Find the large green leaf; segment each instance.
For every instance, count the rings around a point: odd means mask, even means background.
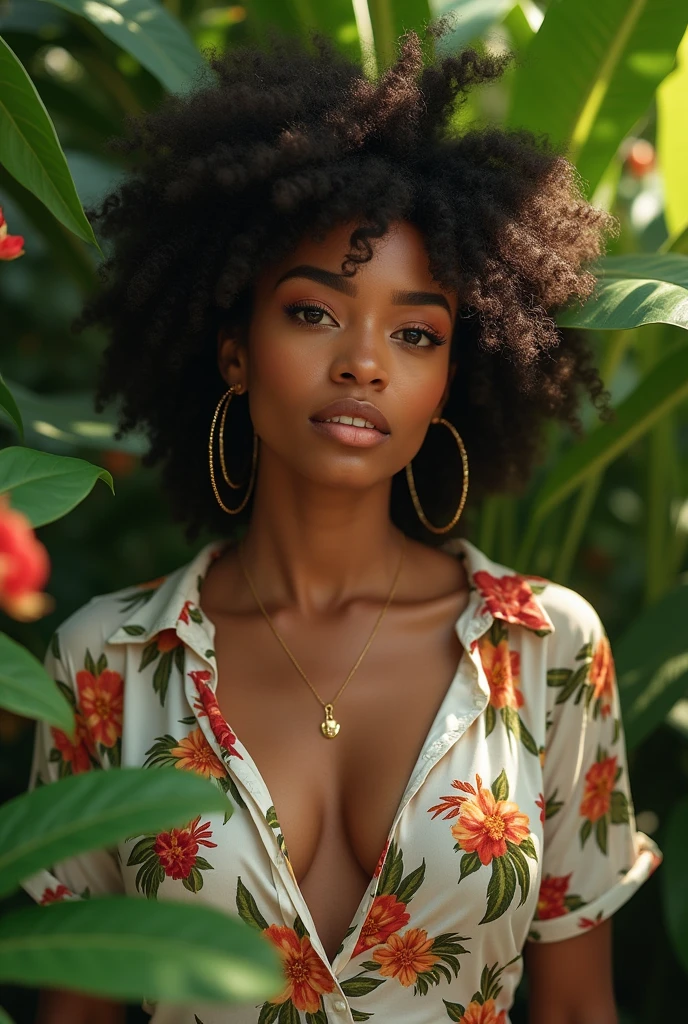
[[[138,455],[144,454],[150,447],[143,433],[133,431],[116,441],[113,436],[118,426],[108,413],[96,413],[93,409],[93,392],[76,392],[46,395],[38,394],[14,381],[8,381],[26,427],[27,443],[39,444],[44,437],[64,443],[65,445],[91,447],[101,450],[105,449],[123,451]]]
[[[0,494],[10,491],[10,504],[26,515],[34,528],[53,521],[65,515],[86,497],[98,479],[102,479],[114,491],[113,480],[109,472],[84,460],[70,457],[53,455],[27,448],[13,446],[0,450]]]
[[[184,92],[189,89],[198,73],[208,74],[208,67],[200,52],[182,24],[156,0],[70,0],[50,0],[57,6],[87,19],[115,43],[132,56],[171,92]]]
[[[122,767],[115,770],[80,773],[36,788],[13,799],[0,807],[0,895],[10,892],[21,882],[39,870],[88,850],[105,848],[128,836],[185,825],[200,812],[224,813],[232,807],[226,795],[206,779],[194,773],[167,767],[152,769]]]
[[[6,635],[0,632],[0,707],[22,716],[47,722],[73,736],[74,718],[73,710],[39,660],[24,647]]]
[[[530,515],[530,529],[574,491],[590,476],[600,471],[616,458],[671,409],[688,397],[688,345],[683,345],[671,352],[647,374],[638,386],[615,410],[615,421],[601,425],[581,441],[574,444],[560,457],[536,497]]]
[[[425,27],[432,17],[428,0],[367,0],[370,14],[376,51],[383,65],[391,64],[395,57],[399,37],[407,30],[414,30],[423,38]]]
[[[284,983],[276,950],[258,933],[221,911],[208,906],[183,904],[172,900],[148,901],[119,895],[80,901],[71,900],[5,914],[0,924],[0,980],[36,987],[63,987],[123,1000],[161,1000],[172,1002],[207,1000],[227,1002],[258,1002],[278,994]]]
[[[685,869],[686,848],[688,850],[688,799],[684,799],[672,809],[664,835],[663,848],[665,859],[660,875],[665,918],[674,949],[684,969],[688,972],[688,874]]]
[[[685,696],[688,690],[688,585],[684,584],[668,593],[658,601],[640,613],[625,632],[615,643],[614,650],[626,738],[629,749],[635,747],[663,721],[677,701]]]
[[[53,124],[42,101],[31,80],[19,60],[4,40],[0,36],[0,162],[22,185],[39,198],[60,222],[85,241],[93,244],[103,256],[91,226],[85,215]]]
[[[581,307],[570,307],[556,315],[556,322],[563,327],[579,327],[603,330],[628,329],[645,324],[662,322],[688,329],[688,257],[678,252],[649,253],[609,257],[599,262],[593,269],[598,281],[595,294]]]
[[[327,4],[318,0],[282,0],[278,5],[272,0],[252,0],[247,6],[247,26],[260,39],[264,39],[269,29],[275,29],[295,35],[301,35],[310,30],[315,29],[335,40],[341,49],[355,59],[360,59],[360,48],[356,18],[352,0],[328,0]]]
[[[686,168],[688,164],[688,31],[684,36],[678,52],[678,68],[668,76],[657,91],[657,152],[663,181],[664,214],[670,235],[674,235],[688,226],[688,190],[686,186]]]
[[[480,38],[491,25],[501,20],[514,5],[515,0],[430,0],[432,15],[440,15],[451,12],[455,12],[454,30],[443,39],[440,45],[441,51],[455,51]]]
[[[7,413],[16,426],[21,439],[24,440],[24,428],[20,411],[14,397],[0,374],[0,409]]]
[[[569,144],[568,155],[577,165],[591,195],[623,138],[647,109],[660,82],[673,68],[677,48],[687,25],[685,6],[673,0],[561,0],[548,6],[543,23],[528,50],[524,65],[518,69],[507,124],[546,133],[557,144]]]

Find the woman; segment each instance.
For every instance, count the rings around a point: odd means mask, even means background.
[[[635,829],[612,655],[599,615],[576,591],[492,561],[465,535],[463,509],[474,515],[482,496],[521,488],[540,456],[547,417],[581,428],[575,413],[583,390],[608,414],[603,387],[581,335],[556,328],[553,310],[590,294],[595,280],[585,265],[599,256],[614,219],[584,202],[568,161],[527,134],[488,128],[455,136],[448,126],[467,87],[499,77],[509,59],[467,50],[424,68],[419,37],[409,32],[394,66],[374,85],[323,39],[308,49],[291,40],[210,58],[218,79],[130,124],[133,136],[116,147],[144,153],[136,173],[93,213],[114,243],[105,288],[86,308],[78,326],[101,322],[110,330],[96,401],[123,400],[120,432],[144,423],[152,441],[146,465],[161,461],[172,513],[193,540],[204,527],[214,536],[190,562],[161,579],[96,597],[59,627],[45,664],[73,692],[80,737],[76,748],[57,730],[39,727],[31,782],[114,765],[171,765],[215,779],[235,808],[231,816],[199,815],[184,828],[134,837],[112,849],[72,859],[24,883],[40,902],[111,891],[207,902],[258,927],[283,960],[284,988],[260,1006],[145,1005],[155,1024],[247,1024],[296,1021],[506,1024],[526,956],[531,1024],[614,1023],[609,918],[660,862],[656,846]],[[43,1000],[42,1020],[119,1020],[123,1007],[77,994],[52,993]]]

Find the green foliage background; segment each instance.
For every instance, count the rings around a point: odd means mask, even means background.
[[[545,2],[502,0],[247,0],[233,5],[215,0],[103,0],[98,6],[81,0],[0,0],[0,76],[6,85],[18,60],[44,105],[66,159],[66,174],[56,161],[47,179],[40,164],[11,162],[14,122],[0,102],[0,202],[11,233],[25,235],[26,256],[0,266],[1,370],[21,413],[25,432],[22,442],[0,393],[0,449],[23,443],[39,451],[83,458],[112,473],[116,494],[99,485],[66,517],[38,527],[53,562],[48,591],[58,599],[55,612],[35,624],[22,624],[0,617],[0,628],[41,659],[54,628],[93,595],[165,574],[193,555],[170,522],[155,472],[142,472],[138,460],[146,442],[135,436],[112,442],[114,414],[95,416],[89,400],[103,338],[91,332],[74,339],[67,326],[97,282],[98,248],[81,210],[127,170],[103,158],[104,140],[119,132],[123,114],[153,108],[167,91],[184,91],[200,65],[200,50],[262,39],[271,23],[296,34],[313,26],[329,34],[374,76],[393,58],[399,34],[451,9],[457,13],[453,35],[443,46],[474,45],[515,50],[519,59],[499,83],[476,90],[457,119],[456,130],[472,122],[527,126],[565,144],[592,201],[619,216],[623,229],[600,273],[600,297],[575,320],[589,327],[602,373],[618,413],[618,424],[600,427],[594,409],[582,410],[588,436],[580,443],[558,428],[551,429],[548,458],[522,498],[494,498],[472,513],[476,544],[502,563],[573,586],[593,603],[606,625],[617,661],[630,755],[631,782],[639,825],[663,847],[667,862],[614,917],[616,989],[622,1024],[651,1024],[684,1018],[688,944],[688,877],[684,867],[688,830],[688,342],[688,189],[685,170],[688,153],[688,12],[673,0],[552,0]],[[34,729],[31,720],[0,709],[0,803],[25,790]],[[35,992],[6,986],[0,1000],[17,1022],[32,1020]],[[647,171],[638,165],[638,138],[654,146],[655,162]],[[527,1021],[527,986],[524,981],[512,1017],[514,1024]],[[18,892],[0,910],[27,905],[29,897]],[[130,1021],[149,1019],[132,1005]]]

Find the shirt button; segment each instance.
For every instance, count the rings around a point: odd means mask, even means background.
[[[346,1009],[346,1003],[341,999],[336,999],[333,1004],[335,1011],[342,1011]]]

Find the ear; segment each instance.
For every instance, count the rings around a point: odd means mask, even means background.
[[[445,405],[448,399],[457,368],[457,363],[455,362],[449,365],[446,384],[440,400],[436,408],[433,413],[432,419],[434,420],[441,417]]]
[[[247,348],[241,330],[237,327],[222,326],[218,331],[217,342],[217,355],[219,371],[228,385],[235,384],[241,385],[241,391],[246,391],[248,384],[248,357]]]

